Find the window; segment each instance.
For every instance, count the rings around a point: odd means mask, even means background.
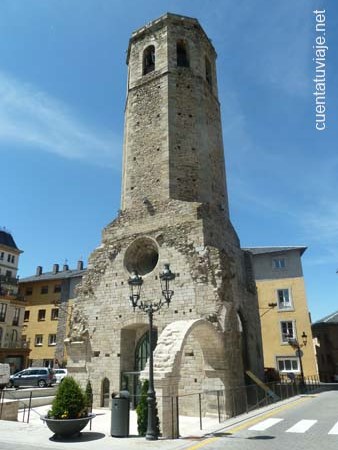
[[[11,278],[12,276],[12,271],[8,270],[6,270],[6,275],[5,273],[6,278]]]
[[[2,347],[2,341],[3,331],[2,327],[0,327],[0,347]]]
[[[38,312],[38,321],[43,321],[45,320],[46,310],[44,309],[40,309]]]
[[[13,321],[12,324],[13,326],[17,326],[19,325],[20,313],[20,308],[15,308],[14,311]]]
[[[208,58],[206,56],[205,59],[205,74],[207,83],[211,86],[212,86],[212,77],[211,64]]]
[[[35,336],[35,346],[42,346],[43,344],[43,335],[39,334],[38,334],[36,335]]]
[[[149,45],[144,51],[143,56],[143,75],[145,75],[155,70],[155,48],[153,45]]]
[[[29,296],[33,294],[33,288],[31,287],[27,287],[25,291],[25,295]]]
[[[274,258],[273,261],[273,268],[276,269],[285,269],[286,267],[286,262],[285,258]]]
[[[146,332],[140,339],[137,345],[135,352],[135,370],[140,371],[141,371],[145,368],[147,360],[149,356],[150,347],[149,346],[149,332]],[[152,340],[153,342],[154,348],[156,347],[157,339],[157,329],[153,330]]]
[[[58,320],[58,312],[59,312],[58,308],[53,308],[51,311],[51,320]]]
[[[281,309],[290,309],[292,308],[292,304],[291,297],[289,289],[279,289],[277,290],[278,308]]]
[[[55,346],[56,344],[56,334],[49,334],[48,339],[48,345],[51,346]]]
[[[1,252],[0,255],[0,260],[3,260],[4,258],[4,252]]]
[[[9,253],[7,256],[7,262],[11,262],[11,256]]]
[[[189,67],[189,62],[187,52],[186,43],[182,40],[181,40],[177,42],[177,66],[180,67]]]
[[[11,344],[14,345],[16,344],[18,338],[18,334],[17,330],[13,329],[11,335]]]
[[[60,293],[61,291],[61,285],[55,285],[54,288],[54,293]]]
[[[1,322],[5,322],[7,308],[7,304],[1,303],[0,304],[0,320]]]
[[[11,263],[13,263],[14,265],[15,260],[15,256],[12,255],[11,258]]]
[[[30,312],[29,310],[25,310],[24,315],[24,320],[25,322],[29,321],[30,316]]]
[[[277,360],[277,367],[279,372],[299,372],[299,362],[298,358],[294,357],[282,358],[278,357]]]
[[[281,326],[282,342],[287,344],[290,339],[294,339],[296,338],[295,331],[294,322],[292,321],[282,321],[280,322]]]
[[[48,286],[42,286],[41,289],[41,294],[48,294]]]

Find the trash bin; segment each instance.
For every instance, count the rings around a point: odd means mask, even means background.
[[[112,396],[111,417],[111,436],[116,437],[129,437],[129,419],[130,405],[129,396],[122,396],[122,391],[119,396]]]

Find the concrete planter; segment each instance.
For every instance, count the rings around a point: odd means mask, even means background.
[[[89,414],[87,417],[75,419],[52,419],[45,416],[41,418],[47,425],[50,430],[55,433],[55,438],[63,438],[76,437],[81,431],[88,423],[92,419],[97,415],[94,414]]]

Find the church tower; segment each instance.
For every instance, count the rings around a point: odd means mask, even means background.
[[[154,355],[154,374],[163,436],[171,436],[176,434],[172,408],[174,398],[185,393],[180,402],[180,413],[195,415],[195,403],[191,404],[193,396],[206,390],[222,390],[243,384],[245,369],[262,376],[262,353],[257,299],[249,254],[241,250],[238,238],[230,222],[223,151],[221,120],[216,77],[216,52],[197,19],[171,14],[166,14],[131,34],[127,57],[128,79],[125,120],[121,209],[118,217],[104,229],[101,244],[90,256],[88,269],[75,301],[72,324],[67,341],[69,371],[84,384],[88,378],[92,380],[95,405],[104,405],[105,392],[118,391],[125,382],[133,397],[138,394],[138,376],[146,370],[148,328],[147,317],[144,312],[130,308],[128,279],[135,269],[143,278],[142,301],[160,299],[159,273],[166,262],[176,275],[174,294],[169,308],[164,308],[153,317],[158,340]],[[225,397],[226,413],[230,413],[231,401]]]
[[[128,88],[125,121],[125,132],[122,198],[122,210],[134,207],[146,197],[152,204],[173,199],[184,201],[205,203],[223,210],[228,219],[228,206],[225,177],[221,123],[216,74],[216,52],[197,20],[168,14],[134,33],[130,41],[127,59],[128,69]]]

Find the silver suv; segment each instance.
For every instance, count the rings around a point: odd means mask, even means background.
[[[52,369],[46,368],[32,367],[19,372],[10,376],[10,378],[8,386],[11,387],[36,386],[42,388],[56,383],[55,375]]]

